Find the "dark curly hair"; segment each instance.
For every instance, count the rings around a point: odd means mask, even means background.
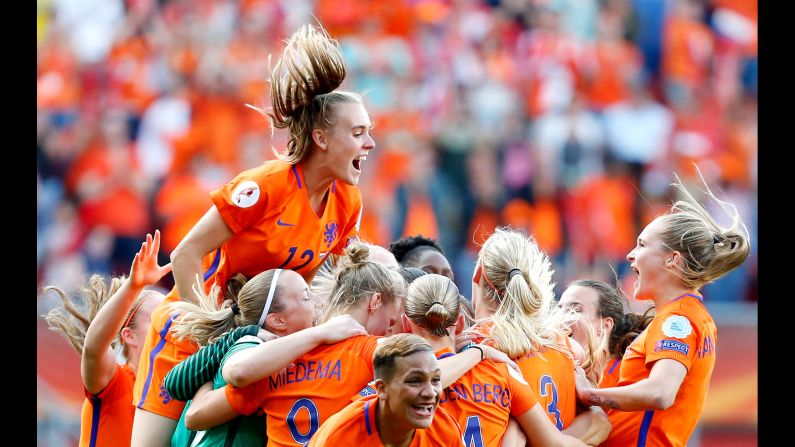
[[[434,250],[445,256],[444,252],[440,244],[436,240],[428,238],[420,234],[413,236],[409,236],[401,238],[391,243],[388,250],[393,253],[398,262],[402,266],[410,266],[418,260],[420,255],[426,250]]]

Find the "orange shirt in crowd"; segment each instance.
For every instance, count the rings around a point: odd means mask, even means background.
[[[630,75],[635,71],[640,69],[642,56],[636,47],[630,43],[623,40],[618,41],[598,42],[594,45],[592,56],[595,60],[595,71],[587,83],[585,92],[591,105],[596,109],[600,110],[624,100],[628,98],[628,84],[631,79]]]
[[[525,228],[534,236],[540,248],[551,257],[557,256],[563,248],[562,220],[559,208],[555,201],[544,198],[537,198],[535,206],[520,198],[514,198],[505,205],[502,211],[502,223],[515,228]]]
[[[705,24],[674,15],[667,19],[664,27],[662,49],[662,71],[665,78],[683,83],[692,88],[703,86],[709,75],[710,59],[713,49],[713,40],[711,31]]]
[[[209,197],[209,192],[198,178],[188,173],[184,173],[166,177],[163,185],[157,193],[154,204],[155,210],[163,224],[161,230],[161,250],[165,253],[171,253],[188,232],[206,212],[212,203]]]
[[[247,415],[260,411],[266,414],[267,433],[270,447],[286,447],[303,446],[326,420],[351,402],[351,397],[364,388],[373,377],[373,357],[379,337],[371,336],[356,336],[331,345],[319,345],[277,373],[243,388],[226,385],[226,396],[230,405],[238,414]]]
[[[714,367],[717,336],[715,323],[703,304],[701,295],[696,292],[690,292],[661,307],[646,330],[639,335],[626,351],[620,369],[620,376],[617,386],[626,386],[648,378],[655,361],[662,359],[672,359],[681,363],[688,370],[671,407],[665,410],[656,410],[625,412],[614,410],[607,411],[612,427],[609,438],[601,445],[611,447],[634,445],[663,446],[685,446],[695,427],[703,409],[710,379]]]
[[[377,411],[379,401],[377,395],[371,395],[364,398],[356,400],[327,420],[309,441],[306,447],[334,446],[383,447],[376,425]],[[437,447],[441,446],[458,447],[463,447],[462,433],[459,425],[453,416],[440,406],[437,406],[431,425],[426,429],[417,429],[408,447]]]

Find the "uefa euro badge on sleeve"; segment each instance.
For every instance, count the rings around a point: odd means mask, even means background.
[[[671,337],[683,339],[692,333],[692,328],[688,319],[679,315],[671,315],[662,323],[662,331],[664,335]]]

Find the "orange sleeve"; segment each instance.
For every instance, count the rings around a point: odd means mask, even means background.
[[[233,410],[237,413],[243,415],[248,415],[252,414],[260,407],[263,402],[267,389],[268,377],[245,387],[240,388],[227,384],[225,387],[225,394],[228,402]]]
[[[512,369],[506,365],[506,369],[508,370],[508,379],[511,392],[510,412],[512,416],[517,417],[529,411],[538,401],[533,391],[529,385],[521,376],[517,377],[518,373],[514,373]]]
[[[645,341],[646,357],[645,364],[650,367],[651,363],[664,358],[672,359],[681,363],[689,370],[697,351],[699,335],[690,319],[686,316],[675,314],[666,314],[654,319],[650,325]]]
[[[224,221],[235,234],[243,229],[252,226],[265,215],[268,205],[269,188],[273,185],[267,181],[267,172],[262,167],[242,172],[232,180],[220,188],[210,193],[213,203],[219,212]]]

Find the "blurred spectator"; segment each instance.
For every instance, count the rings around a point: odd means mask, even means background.
[[[674,107],[686,107],[698,89],[703,86],[709,74],[711,60],[713,55],[714,46],[712,33],[703,21],[704,7],[701,0],[675,0],[671,11],[666,20],[662,37],[662,75],[664,82],[664,89],[667,102]]]
[[[551,112],[539,118],[533,126],[533,140],[539,161],[539,175],[548,177],[555,185],[569,190],[579,184],[582,178],[591,174],[600,174],[603,170],[602,162],[603,156],[604,132],[595,114],[586,108],[582,97],[578,96],[572,100],[566,111]]]
[[[584,87],[590,106],[600,111],[609,106],[614,105],[628,98],[630,85],[638,83],[642,74],[642,56],[637,48],[623,38],[623,31],[620,12],[612,9],[605,9],[600,12],[597,24],[597,37],[595,42],[588,46],[589,50],[585,52],[583,67],[583,78]]]
[[[605,109],[603,116],[607,149],[614,158],[629,165],[635,180],[638,181],[645,167],[657,162],[666,157],[674,126],[674,118],[670,110],[663,105],[654,100],[647,86],[637,82],[629,84],[629,95],[628,99]]]

